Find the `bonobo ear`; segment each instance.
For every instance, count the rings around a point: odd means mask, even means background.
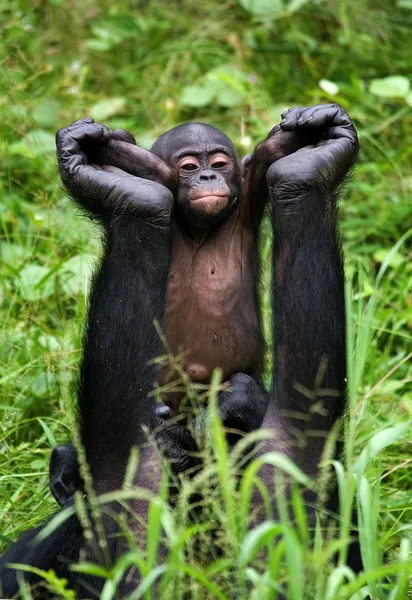
[[[252,156],[251,154],[246,154],[241,160],[241,175],[243,179],[245,178],[249,168]]]
[[[81,488],[81,480],[76,450],[70,442],[65,446],[58,446],[54,448],[51,456],[49,469],[50,477],[50,488],[53,495],[60,506],[64,507],[77,490]]]

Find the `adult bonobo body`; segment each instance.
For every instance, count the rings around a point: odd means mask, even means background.
[[[271,201],[274,236],[273,273],[274,298],[273,307],[274,345],[273,387],[262,425],[272,433],[261,452],[274,449],[288,453],[307,474],[316,475],[327,435],[344,411],[345,373],[345,330],[342,259],[336,224],[336,192],[356,158],[358,147],[356,133],[346,113],[334,104],[306,109],[292,109],[251,157],[241,196],[250,202],[251,226],[253,232],[265,199]],[[116,160],[108,161],[111,142],[124,150],[124,142],[102,127],[84,120],[59,133],[59,158],[66,185],[75,199],[101,220],[105,231],[105,254],[92,288],[79,389],[79,407],[82,441],[85,447],[96,489],[100,492],[120,488],[132,444],[140,447],[140,462],[134,483],[156,490],[160,476],[160,464],[154,448],[146,445],[142,425],[149,426],[154,407],[148,395],[158,376],[151,360],[162,350],[152,322],[156,317],[163,326],[169,285],[170,240],[179,221],[170,222],[174,198],[164,185],[150,181],[129,174],[113,165]],[[71,572],[66,566],[77,559],[87,542],[83,541],[81,525],[74,516],[36,547],[32,543],[35,532],[31,531],[7,551],[0,564],[0,571],[5,595],[12,595],[17,589],[15,573],[4,566],[9,562],[26,563],[43,569],[54,568],[74,586],[80,589],[83,581],[101,590],[101,581]],[[173,169],[158,157],[156,179],[166,174],[177,198]],[[260,473],[270,491],[274,513],[276,508],[272,471],[265,467]],[[223,194],[209,186],[210,207],[223,206]],[[242,207],[229,194],[224,223]],[[244,398],[238,395],[235,387],[230,400],[235,411],[237,403],[246,416]],[[144,523],[147,505],[141,502],[131,505]],[[142,150],[132,146],[122,156],[123,169],[134,151],[142,157]],[[255,510],[264,504],[258,493],[254,496]],[[127,581],[121,583],[120,595],[128,592]],[[105,160],[99,159],[103,139],[106,156]],[[102,525],[111,533],[114,527],[105,520]],[[92,559],[99,561],[91,546],[88,551]],[[35,581],[35,576],[27,573],[27,581]],[[113,536],[109,536],[109,548],[113,547]],[[205,195],[198,206],[208,202]]]

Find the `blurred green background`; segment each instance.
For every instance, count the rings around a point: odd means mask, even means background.
[[[5,525],[0,540],[7,542],[49,512],[54,505],[48,493],[47,465],[51,446],[70,437],[71,385],[77,368],[91,259],[99,250],[97,230],[70,206],[59,183],[54,154],[54,131],[81,117],[90,116],[112,128],[123,127],[133,132],[139,144],[148,147],[160,133],[181,122],[193,120],[208,122],[226,131],[241,153],[247,153],[280,119],[280,112],[292,106],[336,102],[348,110],[359,132],[362,151],[360,163],[343,196],[341,220],[348,278],[352,285],[353,331],[363,343],[351,417],[355,423],[356,453],[375,432],[412,418],[412,376],[410,355],[412,343],[411,244],[406,232],[412,227],[412,0],[216,0],[194,1],[0,0],[0,176],[0,297],[2,336],[0,351],[0,517]],[[397,547],[400,532],[411,537],[412,442],[403,440],[380,454],[377,468],[370,473],[371,486],[383,481],[380,496],[380,529],[385,532],[385,550]],[[372,296],[376,302],[366,335],[362,320]],[[387,268],[374,294],[375,277],[382,264]],[[268,261],[269,238],[262,240],[263,261]],[[264,312],[268,311],[268,296],[264,293]]]

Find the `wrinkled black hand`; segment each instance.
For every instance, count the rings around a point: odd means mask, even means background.
[[[284,201],[285,207],[293,210],[293,199],[302,194],[314,189],[320,189],[326,192],[333,192],[344,179],[348,172],[355,162],[358,154],[359,148],[357,133],[346,111],[338,105],[330,104],[304,108],[293,108],[282,115],[283,120],[278,127],[284,132],[294,132],[295,136],[302,136],[307,145],[272,164],[267,173],[267,179],[272,199]]]
[[[173,194],[159,183],[133,176],[114,166],[93,164],[92,160],[113,136],[109,129],[87,118],[75,122],[68,127],[59,130],[56,135],[57,156],[61,179],[70,195],[87,211],[105,221],[109,221],[113,218],[122,215],[134,216],[157,225],[168,225],[173,204]],[[134,138],[126,132],[114,132],[124,141],[131,143]]]

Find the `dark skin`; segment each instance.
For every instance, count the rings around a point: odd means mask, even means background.
[[[311,134],[315,142],[261,169],[265,173],[267,185],[248,174],[251,190],[261,189],[271,204],[274,235],[273,270],[274,300],[273,305],[274,347],[273,388],[262,424],[271,434],[261,451],[276,450],[287,453],[308,475],[316,475],[327,435],[344,410],[345,374],[345,331],[342,258],[336,224],[337,212],[336,201],[338,189],[356,158],[358,147],[356,133],[346,113],[334,105],[289,110],[273,138],[291,133],[299,138]],[[81,146],[87,136],[77,124],[58,133],[58,152],[62,177],[75,200],[102,221],[106,241],[104,257],[93,285],[79,386],[79,407],[82,439],[98,493],[118,488],[121,484],[131,446],[137,444],[141,450],[141,462],[134,482],[156,491],[160,478],[160,463],[154,448],[148,444],[141,425],[149,426],[155,408],[147,395],[158,376],[149,360],[159,354],[161,348],[152,324],[154,316],[164,325],[168,282],[173,198],[165,187],[109,167],[97,168],[88,162]],[[74,516],[42,543],[33,546],[33,530],[8,550],[0,564],[1,581],[7,594],[15,593],[17,584],[14,572],[4,566],[11,562],[25,562],[44,569],[54,568],[77,589],[81,589],[85,578],[67,569],[67,565],[78,560],[80,551],[88,543],[82,540],[80,524]],[[276,505],[272,467],[263,467],[261,475],[269,490],[274,514]],[[132,507],[144,523],[147,516],[147,505],[133,502]],[[120,583],[121,595],[137,584],[138,576]],[[233,388],[232,405],[239,403],[241,415],[245,401]],[[263,519],[262,501],[257,492],[253,500],[255,509]],[[96,577],[88,580],[99,591],[102,583]],[[104,519],[105,532],[112,531],[111,521]],[[92,559],[103,561],[87,546]],[[179,446],[179,438],[170,437],[170,443]],[[34,582],[35,576],[27,573],[27,581]],[[115,554],[110,536],[111,557]]]

